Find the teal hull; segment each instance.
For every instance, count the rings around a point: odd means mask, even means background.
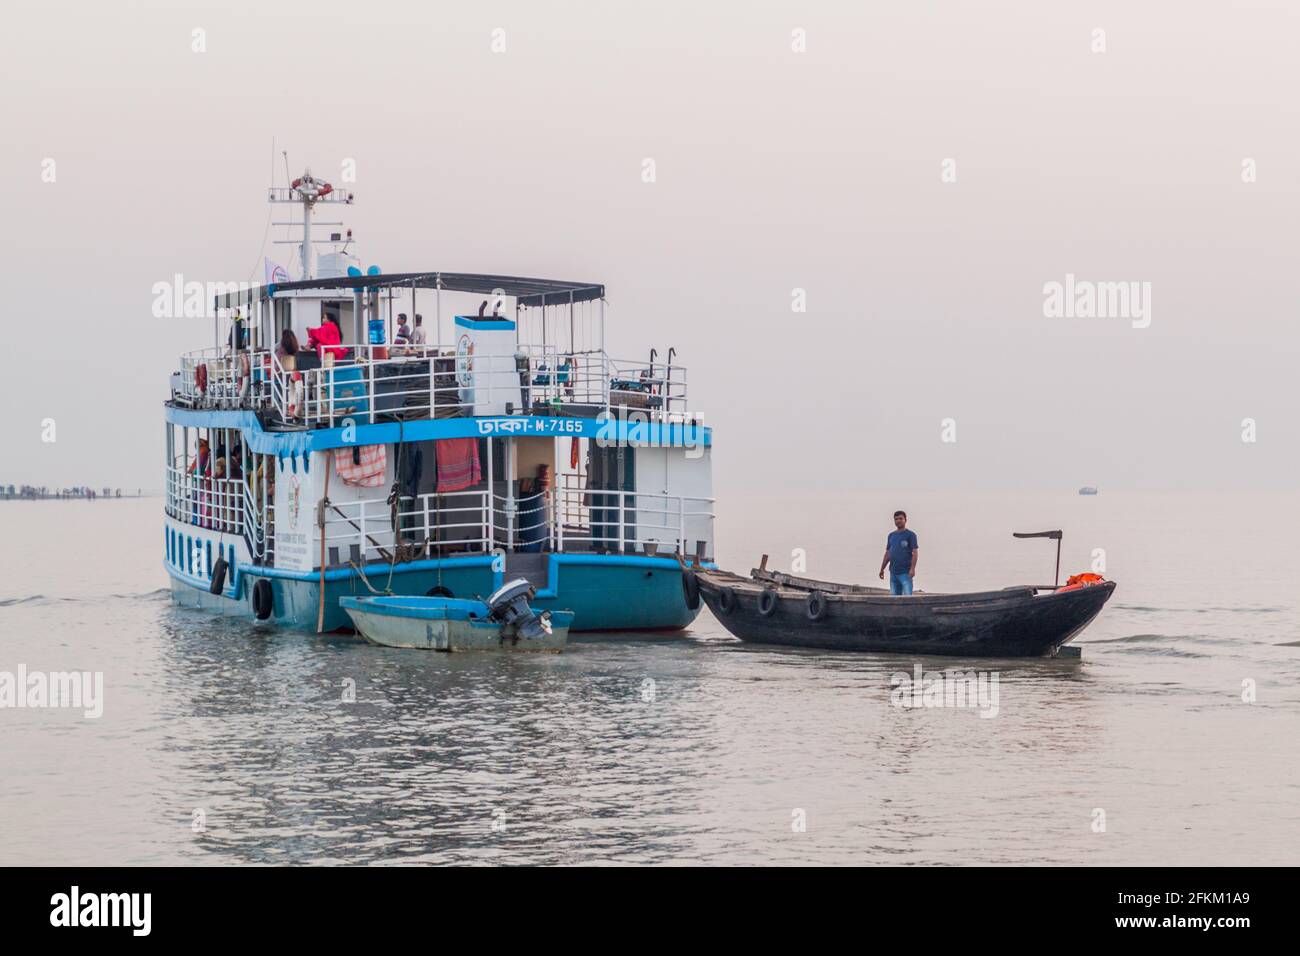
[[[688,626],[699,612],[687,609],[682,590],[680,569],[673,558],[567,554],[550,556],[548,580],[529,604],[539,611],[573,611],[572,631],[678,629]],[[316,631],[320,596],[319,572],[312,577],[243,565],[227,581],[223,595],[210,595],[206,582],[168,568],[175,604],[255,620],[250,599],[255,579],[265,577],[272,583],[273,611],[266,624]],[[395,566],[390,590],[395,594],[424,595],[439,585],[458,597],[487,596],[507,578],[486,558],[433,560]],[[352,629],[352,622],[338,603],[342,596],[364,596],[371,593],[355,570],[329,570],[325,586],[324,630]],[[383,592],[389,581],[388,566],[371,565],[365,570],[371,586]]]

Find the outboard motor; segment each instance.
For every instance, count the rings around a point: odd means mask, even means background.
[[[538,639],[553,633],[548,614],[537,615],[527,602],[536,595],[535,588],[528,580],[521,578],[507,583],[488,597],[486,602],[492,619],[498,621],[506,628],[512,629],[523,639]]]

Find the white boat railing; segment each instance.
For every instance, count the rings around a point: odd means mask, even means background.
[[[179,372],[174,376],[172,389],[174,402],[191,407],[214,408],[257,408],[267,403],[271,391],[270,352],[263,350],[247,350],[233,357],[227,349],[210,347],[181,355]]]
[[[512,413],[592,416],[624,410],[643,412],[650,421],[679,421],[687,419],[687,369],[682,365],[615,359],[600,350],[565,353],[552,346],[520,345],[515,355],[459,356],[447,345],[402,346],[342,344],[342,356],[334,358],[302,350],[290,371],[273,351],[249,350],[232,357],[228,349],[208,348],[185,354],[173,382],[173,400],[189,407],[273,409],[282,421],[313,427],[333,427],[346,418],[365,424],[378,417],[429,418],[470,416],[487,406],[510,404]]]
[[[592,551],[654,554],[693,554],[709,548],[713,539],[714,498],[613,491],[556,488],[512,499],[485,491],[470,491],[399,498],[395,533],[392,509],[386,498],[329,503],[325,521],[327,560],[331,566],[393,561],[398,546],[415,546],[416,554],[406,553],[405,558],[463,553],[567,551]]]
[[[268,501],[265,508],[259,508],[258,501],[262,494],[260,485],[255,491],[253,483],[244,480],[242,501],[245,538],[255,562],[270,564],[272,560],[272,534],[274,507],[273,502]]]
[[[550,493],[553,515],[553,547],[557,550],[609,550],[621,552],[651,552],[692,554],[711,548],[715,515],[714,498],[556,486]]]
[[[176,520],[217,531],[242,534],[244,529],[245,506],[244,499],[245,482],[238,478],[218,478],[199,475],[177,467],[168,466],[166,478],[165,509],[167,514]]]
[[[425,556],[461,553],[571,551],[659,554],[694,554],[711,548],[714,517],[712,498],[583,488],[570,485],[512,498],[479,490],[398,498],[397,531],[387,498],[331,502],[326,509],[325,534],[329,565],[392,561],[400,545],[414,545]],[[244,535],[254,558],[269,565],[274,560],[274,508],[271,502],[259,509],[257,493],[241,478],[208,478],[174,466],[167,468],[166,513],[177,521],[217,531]]]
[[[427,541],[432,552],[485,552],[491,550],[493,521],[488,492],[461,492],[404,497],[398,499],[397,532],[394,531],[392,509],[386,498],[331,502],[327,508],[324,529],[329,563],[333,565],[393,560],[397,545],[421,545]]]

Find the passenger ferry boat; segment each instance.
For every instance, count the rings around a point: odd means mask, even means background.
[[[307,173],[287,187],[271,187],[269,200],[301,207],[301,278],[217,294],[214,347],[182,355],[166,408],[165,563],[176,603],[301,628],[332,630],[351,626],[338,600],[353,594],[484,596],[519,576],[534,583],[538,610],[573,610],[573,630],[683,628],[699,612],[686,606],[677,555],[713,561],[712,432],[688,411],[687,377],[673,350],[638,361],[611,358],[605,347],[605,288],[599,283],[429,271],[383,274],[373,265],[364,274],[350,249],[351,231],[314,238],[313,212],[316,206],[346,207],[354,198]],[[425,342],[394,341],[400,314],[425,316]],[[339,326],[340,344],[308,348],[327,316]],[[292,358],[276,347],[289,329],[302,346]]]

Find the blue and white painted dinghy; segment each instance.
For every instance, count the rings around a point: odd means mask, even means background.
[[[574,614],[567,610],[537,612],[527,603],[536,592],[528,581],[520,579],[506,584],[485,601],[417,596],[341,597],[339,604],[352,620],[358,633],[372,643],[386,647],[427,649],[445,651],[493,650],[558,652],[563,649]]]

